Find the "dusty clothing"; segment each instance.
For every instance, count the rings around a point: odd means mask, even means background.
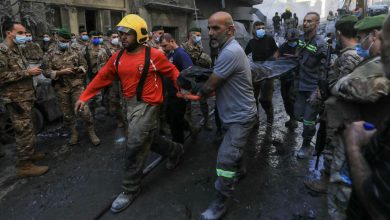
[[[16,148],[17,150],[18,162],[29,160],[30,156],[34,154],[33,144],[34,146],[34,136],[32,120],[32,109],[35,98],[35,90],[34,92],[32,77],[28,76],[27,69],[28,63],[18,47],[10,49],[9,46],[4,42],[0,44],[0,97],[6,105],[8,111],[15,131]]]
[[[38,43],[32,42],[28,42],[25,44],[20,46],[23,54],[26,58],[30,64],[39,64],[42,62],[43,56],[43,52]]]
[[[209,55],[205,53],[200,45],[192,45],[188,42],[185,42],[182,46],[185,50],[190,56],[193,63],[195,65],[205,68],[210,68],[212,63],[211,59]]]
[[[78,99],[84,89],[84,77],[85,79],[87,65],[83,55],[77,48],[73,47],[69,48],[62,52],[58,47],[54,47],[45,55],[44,62],[47,68],[45,75],[53,80],[54,87],[57,94],[58,103],[61,105],[64,116],[64,122],[67,126],[71,127],[76,125],[76,117],[74,111],[74,104]],[[90,111],[87,107],[85,110],[80,113],[87,127],[93,126],[93,122]],[[66,68],[77,68],[77,73],[71,74],[69,75],[57,76],[56,72]]]
[[[109,58],[106,52],[106,50],[99,45],[99,46],[88,45],[88,46],[84,48],[84,56],[86,56],[85,59],[89,59],[90,65],[88,68],[88,71],[92,71],[91,72],[89,77],[92,79],[97,73],[105,64]],[[88,53],[87,51],[88,49]]]

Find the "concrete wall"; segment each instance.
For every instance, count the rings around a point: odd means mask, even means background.
[[[118,10],[126,10],[127,0],[27,0],[25,1],[38,2],[43,2],[47,4],[67,5],[68,6],[86,7],[95,8],[100,8]]]

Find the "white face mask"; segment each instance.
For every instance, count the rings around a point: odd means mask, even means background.
[[[111,40],[111,44],[115,45],[119,45],[119,38],[114,38]]]

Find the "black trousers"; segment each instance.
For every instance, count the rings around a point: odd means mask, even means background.
[[[174,97],[167,97],[166,116],[171,132],[173,142],[184,143],[184,130],[188,130],[189,126],[187,121],[184,118],[188,101],[185,100],[180,98]]]

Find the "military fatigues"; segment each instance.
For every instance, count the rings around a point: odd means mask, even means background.
[[[32,42],[27,42],[27,43],[20,46],[23,54],[26,58],[28,60],[29,64],[37,64],[37,65],[41,64],[43,57],[43,52],[41,48],[38,43]]]
[[[89,46],[84,47],[84,55],[86,59],[89,59],[89,64],[87,76],[87,82],[89,83],[95,76],[98,72],[105,64],[109,58],[107,54],[106,50],[99,45],[100,46],[87,45]],[[100,93],[92,99],[90,100],[89,105],[91,111],[93,116],[95,114],[95,110],[99,105],[98,103],[102,101],[102,96]]]
[[[318,109],[311,105],[308,101],[310,97],[316,90],[318,86],[318,81],[322,76],[324,72],[324,65],[326,61],[326,44],[320,36],[316,35],[315,37],[307,42],[302,38],[298,41],[299,69],[297,95],[297,96],[294,108],[294,112],[296,119],[303,122],[303,134],[302,132],[303,142],[302,146],[309,147],[312,138],[316,131],[316,121],[318,113]]]
[[[210,57],[208,54],[204,53],[202,48],[198,45],[192,45],[188,42],[185,42],[182,46],[190,56],[193,63],[198,66],[205,68],[210,68],[212,62]],[[202,99],[198,102],[200,103],[200,107],[204,120],[204,124],[208,123],[209,117],[209,107],[207,101],[207,99]],[[187,105],[187,114],[191,114],[191,105]],[[187,116],[188,119],[192,118]],[[192,125],[191,121],[190,122]]]
[[[331,219],[346,219],[346,211],[351,191],[351,186],[342,175],[347,165],[342,137],[340,129],[345,124],[360,120],[364,120],[374,124],[380,132],[384,116],[388,114],[388,110],[390,107],[390,99],[389,95],[390,89],[390,81],[384,75],[379,56],[367,59],[358,65],[353,72],[339,80],[332,89],[332,94],[335,96],[330,98],[325,102],[327,111],[328,132],[330,131],[333,136],[331,143],[335,145],[333,159],[331,166],[331,173],[330,184],[328,194],[328,209]]]
[[[54,87],[57,95],[58,103],[62,106],[64,124],[71,128],[75,128],[76,124],[76,119],[74,111],[74,104],[84,90],[84,81],[86,73],[87,65],[83,55],[76,47],[73,46],[62,52],[58,47],[52,47],[45,56],[44,61],[47,70],[44,74],[53,80]],[[93,127],[93,120],[89,109],[86,105],[85,111],[79,112],[87,128]],[[78,68],[79,72],[69,75],[57,76],[55,72],[66,68]]]
[[[34,153],[33,147],[35,138],[33,130],[32,115],[32,110],[35,98],[35,90],[34,92],[32,77],[28,75],[27,70],[28,62],[22,54],[20,49],[17,47],[10,49],[8,45],[4,42],[0,44],[0,97],[6,105],[8,111],[15,131],[16,150],[18,163],[28,161]]]

